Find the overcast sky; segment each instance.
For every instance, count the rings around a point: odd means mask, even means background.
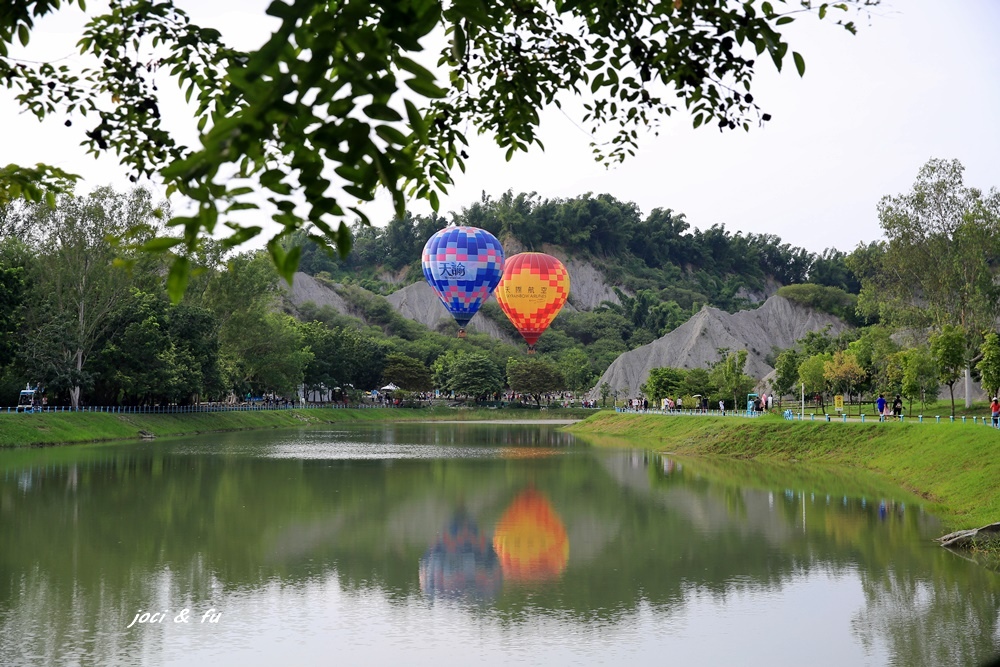
[[[691,129],[689,119],[680,116],[664,121],[659,137],[643,136],[639,155],[610,170],[595,163],[575,110],[545,112],[540,135],[547,149],[516,156],[509,164],[487,136],[473,138],[467,174],[456,174],[456,187],[442,202],[442,211],[456,211],[478,200],[483,191],[495,197],[508,190],[538,193],[543,198],[573,197],[587,192],[608,194],[637,204],[645,215],[658,206],[683,213],[694,228],[723,224],[731,231],[775,234],[787,242],[817,252],[832,246],[846,251],[881,237],[875,207],[881,196],[909,191],[919,168],[931,157],[959,159],[966,166],[966,183],[986,190],[1000,184],[1000,0],[895,0],[884,5],[852,36],[829,21],[801,20],[788,29],[790,45],[806,57],[806,77],[799,79],[790,60],[784,74],[777,74],[767,58],[761,58],[754,99],[774,119],[763,128],[721,133],[713,128]],[[124,188],[129,185],[112,159],[93,160],[78,147],[80,127],[64,128],[60,117],[42,124],[17,110],[7,93],[0,98],[0,119],[6,131],[0,146],[0,164],[45,161],[88,177],[80,192],[108,183]],[[250,49],[262,40],[269,25],[257,0],[216,0],[189,4],[195,21],[221,28],[236,46]],[[38,59],[62,58],[73,52],[75,9],[39,25],[29,54]],[[367,210],[374,221],[384,224],[391,216],[391,204],[385,194]],[[417,201],[411,208],[418,213],[429,212],[429,207]]]

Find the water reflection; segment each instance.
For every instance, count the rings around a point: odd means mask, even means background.
[[[557,578],[565,568],[569,557],[569,542],[564,525],[544,494],[532,487],[521,492],[510,504],[498,521],[494,539],[494,547],[501,560],[504,577],[519,582],[535,582]]]
[[[549,427],[516,427],[399,425],[319,432],[215,435],[173,442],[0,452],[0,664],[273,664],[327,664],[331,645],[344,663],[588,663],[660,664],[664,658],[712,664],[974,664],[997,652],[998,577],[933,545],[940,528],[916,498],[852,471],[684,459],[642,451],[587,449]],[[211,608],[222,614],[217,626],[173,624],[173,615],[186,608],[198,616]],[[166,624],[125,628],[139,611],[170,611]]]
[[[459,511],[434,543],[420,559],[419,578],[421,590],[432,598],[438,597],[471,600],[491,599],[499,592],[502,582],[500,562],[494,549],[491,536],[481,532],[477,524],[463,511]]]

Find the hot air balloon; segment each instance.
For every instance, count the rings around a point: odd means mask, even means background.
[[[532,355],[536,341],[548,327],[566,302],[570,287],[569,275],[564,265],[556,258],[543,253],[529,252],[515,255],[506,260],[502,278],[496,292],[496,298],[501,308],[528,344],[528,353]]]
[[[533,489],[527,489],[517,496],[498,521],[494,534],[493,547],[499,558],[504,577],[517,581],[542,581],[559,576],[566,566],[569,554],[569,540],[562,521],[543,494]]]
[[[496,287],[501,277],[504,264],[504,254],[500,242],[489,232],[474,227],[458,226],[443,229],[434,234],[425,245],[422,256],[422,265],[425,278],[459,326],[459,337],[465,337],[465,327]]]

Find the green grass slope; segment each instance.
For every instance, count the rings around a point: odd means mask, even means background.
[[[442,420],[516,420],[539,419],[581,419],[592,414],[592,410],[575,409],[523,410],[458,409],[438,407],[419,409],[392,409],[388,408],[277,410],[168,414],[54,413],[20,414],[0,414],[0,448],[10,447],[137,439],[143,431],[156,436],[190,435],[208,432],[296,427],[328,423]]]
[[[585,436],[611,436],[616,443],[648,447],[677,454],[836,465],[868,470],[931,501],[937,514],[956,527],[973,527],[1000,520],[1000,431],[980,425],[954,423],[840,423],[787,421],[776,418],[754,419],[621,414],[605,412],[569,427],[569,431]]]

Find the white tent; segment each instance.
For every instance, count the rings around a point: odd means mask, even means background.
[[[400,388],[399,387],[392,383],[388,384],[379,390],[385,392],[394,391]]]

